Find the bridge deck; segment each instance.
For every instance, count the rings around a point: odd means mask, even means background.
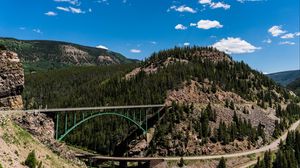
[[[7,110],[0,111],[0,113],[3,112],[17,113],[24,112],[31,113],[40,112],[44,113],[59,112],[63,112],[80,111],[88,111],[101,110],[105,110],[122,109],[130,109],[147,108],[163,107],[166,105],[162,104],[158,104],[154,105],[139,105],[121,106],[112,106],[94,107],[87,107],[69,108],[61,108],[45,109],[41,109],[23,110],[11,110],[5,111]]]
[[[101,160],[117,161],[121,161],[136,162],[140,162],[153,161],[160,160],[162,161],[166,159],[162,158],[148,157],[139,157],[141,158],[137,157],[112,157],[106,156],[94,155],[80,154],[76,154],[76,157],[83,158],[87,158]]]

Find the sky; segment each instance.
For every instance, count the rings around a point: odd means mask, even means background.
[[[104,48],[121,53],[127,57],[141,60],[160,50],[180,46],[192,45],[205,46],[212,46],[231,55],[234,60],[247,62],[252,68],[265,73],[299,69],[300,62],[299,57],[300,40],[299,19],[299,0],[1,0],[0,13],[0,37],[10,37],[27,40],[37,40],[35,39],[65,41],[90,46]]]

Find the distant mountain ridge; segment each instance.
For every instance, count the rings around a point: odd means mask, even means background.
[[[135,60],[126,58],[126,57],[119,53],[100,48],[85,46],[77,44],[67,42],[46,40],[20,40],[12,38],[0,38],[0,45],[4,45],[8,50],[18,53],[19,56],[24,65],[25,71],[34,71],[48,69],[54,69],[67,66],[80,65],[100,65],[117,64],[132,63],[137,61]]]
[[[286,71],[274,73],[268,74],[266,75],[278,83],[284,86],[285,86],[294,81],[298,78],[300,78],[300,70],[293,70],[289,71]]]

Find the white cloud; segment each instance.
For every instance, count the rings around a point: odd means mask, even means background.
[[[215,19],[214,21],[208,20],[200,20],[197,24],[197,28],[201,29],[205,29],[205,30],[213,28],[221,28],[224,26],[222,25],[217,21]]]
[[[268,38],[269,39],[263,40],[264,43],[268,43],[268,44],[272,43],[272,40]]]
[[[211,0],[199,0],[199,3],[202,4],[211,4]]]
[[[177,24],[175,27],[176,30],[186,30],[188,28],[186,27],[185,26],[181,24]]]
[[[97,45],[96,48],[98,48],[107,50],[109,49],[105,46],[101,45]]]
[[[33,29],[33,32],[35,32],[39,34],[42,34],[42,31],[41,30],[37,28],[38,29]]]
[[[268,32],[272,34],[272,36],[276,37],[282,34],[286,33],[286,31],[282,29],[282,26],[275,26],[277,25],[273,26],[270,28],[269,28]]]
[[[27,28],[23,27],[19,27],[20,30],[25,30]]]
[[[230,8],[230,5],[228,4],[222,3],[224,2],[220,2],[214,3],[214,2],[210,4],[210,7],[213,9],[220,8],[224,8],[226,10]]]
[[[187,46],[191,45],[190,44],[189,42],[186,42],[182,45]]]
[[[47,11],[49,12],[44,13],[45,15],[50,16],[56,16],[58,14],[52,11]]]
[[[293,33],[288,33],[280,37],[283,39],[291,39],[297,37],[295,36],[300,36],[300,32],[297,32]]]
[[[295,37],[296,33],[295,34],[291,33],[288,33],[280,37],[283,39],[290,39]]]
[[[196,26],[198,25],[195,23],[190,23],[190,25],[191,27]]]
[[[151,41],[150,43],[154,45],[158,44],[157,43],[156,41]]]
[[[295,43],[290,41],[282,41],[284,42],[280,42],[279,45],[295,45]]]
[[[61,10],[66,12],[70,12],[70,9],[66,7],[61,7],[59,6],[55,8],[59,9],[57,10]]]
[[[199,3],[203,5],[204,6],[208,5],[213,9],[222,8],[226,10],[230,8],[231,7],[230,5],[223,2],[213,2],[210,0],[199,0]]]
[[[131,49],[130,52],[135,53],[141,53],[142,51],[138,49]]]
[[[87,10],[90,12],[92,12],[92,9],[90,8]]]
[[[71,12],[77,14],[82,14],[86,13],[86,12],[79,8],[69,7],[63,7],[59,6],[55,8],[59,9],[57,10],[61,10],[67,12]],[[87,10],[90,12],[92,12],[92,9],[90,8]]]
[[[69,8],[72,13],[81,14],[85,13],[85,11],[83,11],[79,8],[77,8],[69,7]]]
[[[174,10],[178,12],[185,12],[194,13],[198,12],[194,9],[185,5],[183,5],[178,7],[174,6],[171,6],[168,11],[172,9],[173,10]]]
[[[73,5],[80,5],[80,2],[77,0],[53,0],[56,2],[64,2],[69,3]]]
[[[250,53],[254,52],[259,49],[261,49],[260,47],[256,47],[246,41],[239,38],[228,37],[227,39],[222,39],[214,44],[212,46],[218,49],[219,50],[224,52],[228,54],[237,54]]]

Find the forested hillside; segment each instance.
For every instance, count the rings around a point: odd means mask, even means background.
[[[298,70],[295,70],[291,71],[287,71],[274,73],[268,74],[266,75],[268,76],[275,81],[284,86],[286,86],[297,79],[298,78],[300,78],[300,71]]]
[[[136,60],[132,60],[125,57],[119,53],[100,48],[91,47],[65,42],[54,41],[44,40],[20,40],[9,38],[0,38],[0,45],[4,45],[8,50],[15,52],[18,54],[23,63],[24,67],[26,73],[31,72],[52,69],[60,68],[68,66],[77,65],[97,65],[118,64],[131,63],[136,62]]]
[[[300,78],[297,79],[287,85],[287,88],[291,90],[296,94],[299,96],[300,96]]]
[[[266,152],[263,159],[258,159],[257,164],[253,167],[256,168],[272,168],[270,167],[277,168],[298,168],[300,164],[300,131],[296,131],[296,132],[293,131],[288,133],[286,142],[280,142],[279,149],[275,155],[275,158],[274,156],[271,152],[271,151]]]
[[[233,61],[227,54],[208,47],[185,47],[183,48],[176,48],[155,53],[139,65],[124,65],[118,66],[70,68],[34,74],[29,74],[25,77],[26,81],[26,88],[24,94],[24,100],[27,108],[38,108],[39,105],[45,107],[71,107],[94,106],[149,104],[156,104],[165,103],[173,107],[167,114],[155,133],[153,140],[146,150],[149,155],[188,155],[218,153],[226,151],[222,146],[232,145],[233,150],[242,150],[254,148],[269,141],[275,129],[275,120],[279,118],[286,118],[286,125],[290,124],[287,115],[276,115],[276,108],[282,106],[281,112],[285,111],[286,106],[291,102],[293,97],[283,88],[264,75],[252,69],[245,63]],[[130,126],[126,121],[116,118],[100,117],[84,125],[67,137],[66,142],[105,153],[113,153],[111,146],[121,142],[127,135]],[[206,151],[212,143],[222,147],[217,151]],[[239,147],[234,149],[234,145]]]

